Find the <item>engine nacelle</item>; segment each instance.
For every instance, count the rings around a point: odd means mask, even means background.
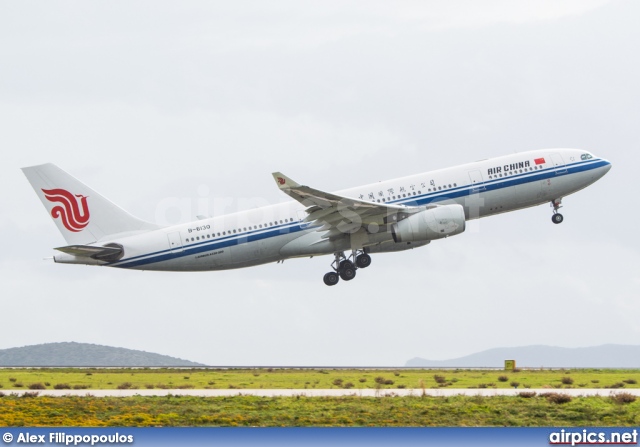
[[[465,218],[463,206],[456,204],[451,205],[444,205],[414,214],[405,219],[398,222],[391,227],[392,236],[395,242],[410,242],[429,241],[444,238],[462,233],[465,229]]]

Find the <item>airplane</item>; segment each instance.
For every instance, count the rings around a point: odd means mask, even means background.
[[[549,203],[553,209],[552,222],[559,225],[565,219],[559,212],[563,198],[596,182],[610,170],[611,162],[580,149],[547,149],[517,153],[453,167],[366,185],[333,193],[302,185],[278,171],[272,174],[278,189],[295,200],[287,202],[166,227],[138,219],[51,163],[23,168],[24,173],[68,244],[58,248],[53,260],[58,263],[95,265],[140,270],[169,271],[204,271],[242,268],[294,258],[333,255],[330,271],[323,276],[324,283],[329,286],[354,279],[357,271],[371,266],[371,254],[397,252],[424,246],[433,241],[465,232],[466,221]]]

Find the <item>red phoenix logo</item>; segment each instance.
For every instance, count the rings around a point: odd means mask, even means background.
[[[277,177],[277,180],[280,185],[284,185],[286,183],[285,179],[281,177]]]
[[[62,204],[54,206],[51,210],[51,214],[54,219],[61,218],[63,224],[66,229],[72,232],[80,232],[88,225],[90,216],[89,210],[87,204],[87,197],[80,195],[74,195],[67,191],[62,189],[54,189],[48,190],[42,189],[45,196],[48,201]]]

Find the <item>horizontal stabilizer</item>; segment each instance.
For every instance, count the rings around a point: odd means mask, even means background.
[[[55,249],[64,253],[79,257],[90,257],[90,258],[108,261],[119,259],[123,255],[124,251],[122,247],[112,243],[113,246],[98,246],[76,245],[55,248]]]

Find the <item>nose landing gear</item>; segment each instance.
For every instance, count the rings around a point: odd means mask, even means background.
[[[326,285],[332,286],[338,283],[340,278],[345,281],[349,281],[355,278],[357,269],[360,268],[367,268],[371,263],[371,257],[362,250],[353,250],[348,259],[343,252],[335,252],[335,258],[331,266],[334,271],[325,274],[323,280]]]
[[[558,199],[556,199],[551,202],[551,205],[553,208],[552,222],[555,224],[559,224],[563,222],[564,218],[563,215],[558,212],[559,209],[562,208],[562,198]]]

